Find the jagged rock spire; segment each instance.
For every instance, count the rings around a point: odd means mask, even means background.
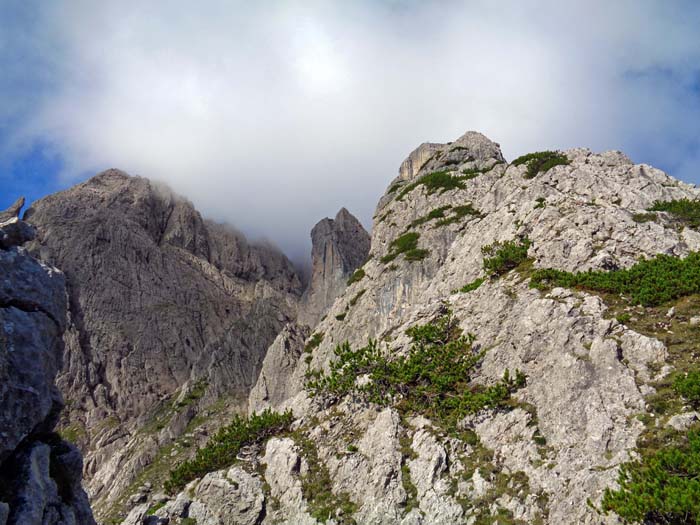
[[[358,220],[345,208],[341,208],[334,219],[325,218],[318,222],[311,231],[312,247],[312,273],[310,283],[302,302],[302,310],[299,317],[300,322],[314,326],[332,303],[345,289],[348,277],[366,261],[370,247],[370,236]]]

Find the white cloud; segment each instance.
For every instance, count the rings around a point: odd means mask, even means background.
[[[43,4],[28,50],[46,68],[37,80],[52,87],[37,95],[12,143],[39,139],[50,142],[66,161],[64,176],[74,180],[110,166],[168,182],[175,190],[191,199],[207,216],[228,221],[254,236],[267,236],[295,255],[307,250],[308,231],[317,220],[345,205],[369,226],[374,205],[404,157],[421,141],[449,141],[468,129],[478,129],[500,143],[509,157],[531,150],[582,145],[598,149],[625,148],[637,161],[655,161],[691,180],[698,166],[697,139],[700,129],[698,83],[700,8],[693,2],[586,1],[354,2],[104,1],[68,0]]]

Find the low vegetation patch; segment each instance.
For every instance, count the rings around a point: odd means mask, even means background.
[[[445,218],[445,212],[453,207],[449,205],[445,205],[434,209],[426,215],[417,219],[413,221],[407,226],[407,230],[419,226],[428,222],[435,219]]]
[[[700,252],[692,252],[684,259],[663,254],[647,260],[642,260],[630,268],[612,271],[591,271],[574,273],[551,269],[535,270],[531,278],[530,287],[544,289],[556,287],[576,288],[615,294],[622,294],[630,299],[632,303],[647,306],[657,306],[678,298],[700,292]]]
[[[636,213],[632,215],[632,219],[634,222],[641,223],[650,222],[655,221],[657,217],[656,213],[651,212],[649,213]]]
[[[459,289],[457,291],[461,293],[467,293],[475,290],[478,289],[485,280],[485,278],[478,278],[473,281],[465,285]]]
[[[681,396],[696,409],[700,409],[700,371],[691,371],[684,375],[677,377],[674,382],[673,387],[677,394]]]
[[[527,260],[527,252],[532,243],[528,238],[520,239],[503,242],[497,242],[482,247],[483,261],[483,268],[489,275],[496,276],[502,275],[515,268]]]
[[[504,405],[513,391],[525,385],[525,376],[518,371],[513,377],[507,369],[501,381],[491,386],[472,384],[471,377],[485,354],[473,348],[474,335],[463,335],[452,315],[449,311],[433,322],[411,328],[407,333],[413,340],[407,355],[391,358],[381,351],[377,341],[370,340],[367,346],[353,350],[347,342],[335,348],[336,359],[331,363],[329,374],[318,371],[307,371],[306,387],[312,396],[324,396],[332,401],[350,395],[361,401],[370,402],[384,406],[393,405],[403,413],[416,413],[425,415],[451,429],[456,428],[456,423],[467,415],[486,409]],[[356,381],[365,376],[366,380]]]
[[[417,232],[408,232],[395,239],[390,245],[389,253],[381,258],[381,262],[386,263],[390,262],[403,253],[407,261],[414,261],[421,260],[428,256],[429,252],[428,250],[417,248],[417,243],[420,236]]]
[[[355,305],[362,296],[366,293],[366,289],[363,289],[356,293],[349,302],[349,306],[351,307],[355,306]]]
[[[559,152],[551,151],[543,151],[527,154],[519,157],[512,162],[512,165],[517,166],[525,164],[527,169],[524,175],[525,179],[530,179],[536,177],[539,173],[543,173],[558,165],[570,165],[570,161],[567,156]]]
[[[492,170],[495,165],[489,167],[483,168],[468,168],[461,171],[462,175],[461,180],[470,180],[477,177],[482,174],[486,173]]]
[[[357,505],[350,500],[349,496],[345,493],[336,494],[332,490],[333,483],[328,469],[318,456],[318,452],[314,442],[299,432],[292,434],[295,442],[299,447],[303,456],[307,461],[308,470],[301,480],[302,492],[305,499],[309,504],[309,512],[313,518],[322,523],[326,523],[330,518],[340,525],[353,525],[357,523],[351,516],[357,511]]]
[[[471,216],[478,217],[482,217],[482,214],[470,204],[465,204],[467,205],[458,206],[451,209],[452,215],[443,219],[439,220],[435,225],[435,227],[439,227],[451,224],[457,222],[461,221],[464,217]]]
[[[419,186],[424,186],[429,196],[438,191],[441,193],[455,189],[463,189],[465,186],[463,177],[448,171],[437,171],[422,176],[415,181],[403,187],[401,191],[397,196],[397,200],[402,200],[404,196]]]
[[[315,349],[320,345],[324,338],[324,332],[314,332],[307,342],[304,348],[304,353],[312,353],[314,349]]]
[[[667,212],[675,219],[681,222],[691,228],[696,229],[700,228],[700,201],[696,200],[680,199],[681,200],[662,201],[658,201],[648,210],[652,212]]]
[[[544,209],[546,206],[546,198],[542,197],[538,197],[536,200],[536,205],[535,203],[534,209]]]
[[[203,397],[206,391],[208,384],[206,380],[198,380],[195,384],[185,397],[175,403],[175,408],[180,409],[191,405]]]
[[[189,482],[210,472],[228,467],[236,461],[236,457],[241,448],[256,443],[262,443],[271,437],[288,429],[293,420],[292,411],[279,414],[268,409],[259,414],[254,414],[249,419],[236,415],[230,424],[220,429],[209,441],[205,446],[197,450],[195,457],[180,464],[170,472],[169,479],[165,482],[164,487],[167,492],[172,494],[183,488]]]
[[[451,224],[459,221],[467,216],[473,216],[480,217],[483,215],[469,203],[465,205],[453,207],[449,205],[439,207],[434,209],[430,213],[411,222],[406,229],[408,230],[437,219],[434,227],[439,227]]]
[[[366,276],[365,272],[363,268],[358,268],[360,269],[355,270],[348,280],[347,283],[348,286],[352,285],[352,284],[361,280]]]
[[[668,524],[700,524],[700,430],[691,431],[677,444],[663,448],[639,461],[632,462],[621,465],[618,479],[619,489],[615,491],[606,489],[602,502],[603,511],[613,511],[625,520],[633,522]]]

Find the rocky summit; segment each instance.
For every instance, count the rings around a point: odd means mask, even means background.
[[[34,204],[24,217],[38,232],[27,247],[44,262],[38,275],[67,281],[67,305],[54,298],[33,298],[13,303],[55,305],[41,309],[13,308],[46,324],[42,349],[54,349],[53,367],[26,379],[43,387],[31,421],[20,420],[2,435],[6,457],[15,457],[39,420],[59,420],[59,393],[50,386],[64,345],[64,364],[56,382],[67,402],[57,427],[64,438],[77,442],[85,456],[86,488],[100,523],[193,525],[342,524],[374,525],[695,523],[700,517],[697,487],[700,433],[700,190],[650,166],[635,164],[620,151],[596,153],[586,149],[535,152],[507,162],[498,144],[478,132],[468,132],[450,144],[424,143],[406,158],[377,205],[370,237],[346,209],[318,223],[312,232],[312,276],[306,291],[285,257],[268,247],[255,245],[233,230],[202,219],[190,203],[151,181],[112,171]],[[8,254],[32,260],[28,253],[12,247]],[[25,230],[12,234],[29,241],[35,232]],[[79,496],[79,477],[72,475],[70,485]],[[31,353],[35,341],[18,341]]]

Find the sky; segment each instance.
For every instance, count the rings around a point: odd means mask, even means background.
[[[373,209],[403,160],[420,142],[449,142],[468,130],[479,130],[500,144],[507,159],[532,151],[583,146],[598,151],[620,148],[636,162],[650,163],[687,182],[700,182],[700,2],[635,0],[538,1],[506,0],[423,1],[411,0],[297,1],[175,0],[100,0],[0,0],[0,210],[22,193],[30,201],[72,185],[110,167],[162,181],[193,202],[205,217],[232,224],[254,239],[269,239],[296,260],[308,256],[310,227],[344,205],[370,229]]]

